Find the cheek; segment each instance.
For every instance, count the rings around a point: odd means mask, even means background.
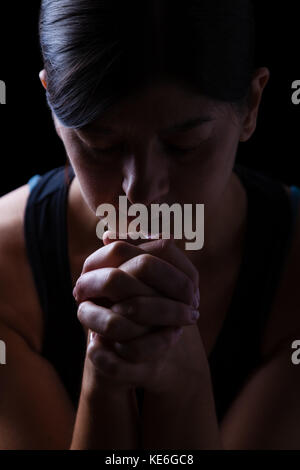
[[[120,172],[107,167],[105,168],[98,166],[91,167],[88,163],[84,163],[82,158],[80,159],[73,158],[71,161],[74,171],[77,177],[82,195],[85,201],[92,211],[96,212],[97,207],[101,204],[107,202],[113,204],[118,198],[121,193],[121,185],[120,183],[121,179]]]
[[[228,125],[224,125],[217,129],[212,138],[203,144],[193,159],[181,167],[177,167],[174,183],[175,187],[179,188],[178,193],[180,193],[180,199],[191,203],[195,202],[207,204],[213,206],[219,203],[231,175],[234,163],[239,140],[239,134],[235,126]]]
[[[78,181],[81,193],[83,198],[90,209],[95,212],[100,204],[107,202],[113,204],[118,203],[118,197],[123,194],[122,187],[122,170],[114,165],[97,161],[89,156],[85,148],[80,143],[78,139],[73,134],[64,136],[64,145]]]
[[[97,174],[86,174],[81,173],[78,177],[79,184],[80,184],[82,193],[86,201],[91,209],[95,212],[98,206],[103,203],[107,203],[114,204],[115,202],[121,194],[120,190],[120,186],[116,180],[112,178],[110,179],[106,177],[101,173]]]

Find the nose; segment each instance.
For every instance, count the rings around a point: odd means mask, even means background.
[[[122,188],[131,204],[139,203],[147,206],[153,203],[163,201],[163,197],[169,192],[169,174],[167,162],[163,157],[154,152],[148,151],[142,154],[134,153],[129,156],[124,166],[124,176]]]

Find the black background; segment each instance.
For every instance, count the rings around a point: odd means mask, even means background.
[[[11,2],[1,5],[1,30],[0,79],[6,81],[7,91],[7,104],[0,107],[0,143],[1,165],[0,196],[26,183],[31,176],[37,173],[41,174],[65,163],[66,159],[63,146],[55,133],[50,113],[46,105],[44,90],[40,84],[38,74],[42,66],[38,37],[38,15],[40,2],[32,0],[28,2]],[[286,183],[300,185],[300,174],[298,162],[300,147],[298,140],[298,124],[300,120],[300,106],[293,105],[291,100],[292,92],[291,83],[300,78],[299,39],[300,17],[300,5],[296,2],[279,2],[255,1],[257,36],[256,65],[269,67],[271,77],[263,96],[257,129],[251,140],[240,145],[237,161],[277,178]]]

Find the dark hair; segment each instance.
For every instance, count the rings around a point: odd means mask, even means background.
[[[161,80],[176,81],[187,89],[221,101],[237,103],[246,98],[254,67],[255,31],[253,7],[250,0],[42,0],[39,25],[41,49],[47,77],[47,101],[52,111],[65,127],[80,128],[94,120],[113,104],[148,85]]]

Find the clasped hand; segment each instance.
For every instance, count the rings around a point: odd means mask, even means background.
[[[92,332],[87,350],[87,356],[99,374],[112,384],[139,387],[155,392],[164,391],[174,386],[179,374],[201,372],[201,357],[204,353],[203,347],[197,324],[200,295],[198,270],[178,247],[173,239],[144,240],[109,240],[107,231],[103,238],[104,246],[89,256],[85,261],[82,272],[73,292],[78,304],[78,317],[81,323]]]

